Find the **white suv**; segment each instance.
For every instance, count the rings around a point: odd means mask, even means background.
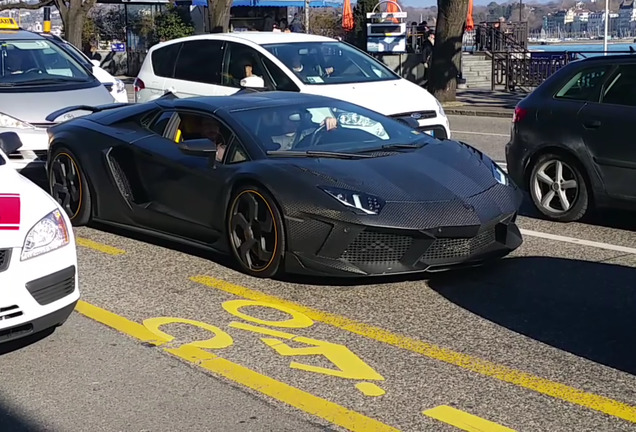
[[[385,65],[366,53],[348,44],[326,37],[299,33],[257,32],[238,32],[221,34],[206,34],[176,39],[155,45],[149,51],[134,83],[135,101],[142,102],[158,98],[170,90],[179,97],[229,95],[241,90],[241,79],[252,74],[262,78],[267,89],[324,95],[354,103],[391,117],[408,119],[410,125],[415,119],[421,130],[441,139],[450,138],[449,123],[441,104],[425,89],[400,77]]]

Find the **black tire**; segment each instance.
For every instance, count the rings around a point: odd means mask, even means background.
[[[67,147],[58,147],[54,151],[50,158],[51,161],[48,174],[49,190],[51,195],[62,207],[70,219],[73,226],[80,226],[85,225],[90,221],[92,212],[92,201],[89,186],[85,175],[79,164],[75,155]]]
[[[548,153],[539,156],[532,166],[528,181],[529,192],[534,205],[544,216],[551,220],[559,222],[570,222],[579,220],[587,213],[590,202],[589,189],[585,178],[583,169],[578,161],[564,155]],[[559,164],[561,168],[561,179],[558,175]],[[552,181],[550,185],[548,179]]]
[[[270,194],[262,188],[252,185],[238,187],[231,197],[226,223],[229,246],[233,255],[245,273],[255,277],[268,278],[275,276],[281,269],[284,258],[285,244],[285,236],[281,213]]]

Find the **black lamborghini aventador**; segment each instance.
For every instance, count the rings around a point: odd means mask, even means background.
[[[233,255],[246,273],[268,278],[280,271],[320,275],[359,276],[441,270],[460,265],[474,265],[509,254],[523,242],[515,220],[523,196],[493,160],[463,142],[436,140],[408,124],[339,100],[312,95],[269,92],[216,97],[164,98],[141,104],[87,108],[93,113],[56,125],[49,130],[51,146],[46,167],[51,195],[64,207],[75,226],[93,220],[206,247]]]

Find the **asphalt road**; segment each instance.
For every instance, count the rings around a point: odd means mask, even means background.
[[[434,431],[636,431],[636,349],[633,317],[636,310],[636,254],[632,215],[612,212],[586,223],[561,225],[539,220],[527,205],[519,221],[525,240],[520,250],[490,267],[424,277],[386,278],[346,283],[342,280],[289,277],[282,280],[263,280],[244,276],[222,257],[127,233],[98,227],[77,229],[82,302],[69,321],[52,335],[0,357],[0,430],[111,431],[252,431],[375,430]],[[510,120],[454,116],[451,121],[454,137],[475,145],[501,161]]]

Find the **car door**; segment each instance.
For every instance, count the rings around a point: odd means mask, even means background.
[[[203,120],[220,121],[205,113],[180,110],[162,112],[150,127],[156,134],[133,143],[133,157],[146,197],[145,212],[136,212],[137,222],[153,229],[210,244],[215,242],[223,232],[223,221],[215,216],[224,212],[217,207],[223,202],[219,199],[230,169],[210,156],[186,153],[177,145],[177,141],[182,142],[205,137],[199,126]],[[233,134],[225,125],[221,125],[219,144],[232,141]]]
[[[636,198],[636,144],[632,136],[633,130],[631,122],[636,118],[636,63],[618,65],[606,79],[600,91],[598,99],[588,102],[579,114],[579,119],[584,142],[600,172],[608,194],[620,198]]]
[[[215,96],[225,94],[221,86],[221,77],[224,52],[224,41],[208,39],[184,41],[177,58],[173,76],[165,79],[163,85],[163,90],[175,92],[180,97],[205,96]]]

